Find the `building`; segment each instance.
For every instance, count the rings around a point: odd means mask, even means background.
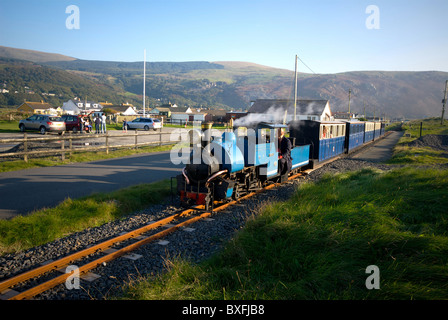
[[[186,122],[192,122],[197,121],[202,122],[206,120],[207,113],[203,112],[191,111],[189,113],[183,112],[172,112],[171,115],[171,123],[175,124],[178,123],[183,124]]]
[[[109,105],[104,106],[103,110],[107,109],[119,114],[127,116],[133,116],[137,115],[137,112],[134,107],[130,104],[115,105],[111,105],[107,104]]]
[[[62,114],[62,109],[59,107],[54,108],[49,104],[42,101],[40,102],[29,102],[25,101],[24,103],[20,105],[17,109],[17,111],[26,112],[24,113],[43,114]]]
[[[205,121],[210,122],[226,122],[226,115],[227,111],[223,109],[213,109],[209,110],[206,110],[207,114],[205,117]]]
[[[294,119],[294,100],[282,99],[259,99],[252,103],[252,104],[248,111],[248,116],[240,119],[246,119],[248,117],[256,121],[274,122],[281,123],[285,122],[288,123]],[[328,121],[333,119],[330,107],[328,100],[297,100],[296,109],[296,120],[313,120]]]
[[[95,102],[89,101],[82,101],[78,99],[72,99],[68,101],[63,103],[63,105],[62,109],[65,114],[70,114],[74,115],[83,114],[89,114],[95,112],[101,112],[102,108],[104,107],[100,104]]]
[[[169,108],[165,107],[154,107],[153,109],[147,112],[148,114],[158,116],[167,117],[167,118],[171,117],[171,111]]]
[[[247,115],[247,112],[235,111],[231,111],[226,113],[226,121],[228,122],[232,119],[234,122],[237,119],[244,117]]]

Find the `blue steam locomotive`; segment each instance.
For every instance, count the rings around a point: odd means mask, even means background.
[[[373,140],[378,138],[384,134],[384,123],[378,122],[324,121],[302,120],[292,122],[287,125],[264,123],[259,123],[252,127],[240,127],[231,132],[225,132],[221,135],[212,136],[209,124],[204,124],[200,132],[189,131],[191,135],[190,142],[191,152],[189,162],[177,177],[177,190],[183,206],[204,205],[205,210],[213,210],[213,204],[215,200],[226,200],[237,199],[243,195],[253,191],[259,190],[271,182],[284,182],[289,176],[331,159],[344,153],[348,153]],[[279,169],[281,154],[279,138],[283,130],[289,132],[289,141],[291,160],[287,171]]]

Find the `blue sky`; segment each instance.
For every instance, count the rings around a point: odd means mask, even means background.
[[[34,0],[0,1],[0,45],[62,54],[81,59],[119,61],[143,61],[143,50],[147,49],[147,61],[244,61],[293,70],[296,53],[315,73],[331,73],[360,70],[417,71],[431,70],[448,71],[448,43],[447,38],[448,0],[327,0],[311,1],[289,0],[120,0]],[[80,29],[67,29],[66,22],[70,15],[65,9],[70,5],[76,5],[79,9]],[[368,29],[365,24],[370,15],[365,9],[370,5],[375,5],[379,10],[379,29]],[[312,72],[303,65],[299,62],[299,71]]]

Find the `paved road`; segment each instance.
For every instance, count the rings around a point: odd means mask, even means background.
[[[388,160],[392,155],[394,146],[396,145],[399,139],[403,136],[404,132],[400,132],[392,131],[388,136],[383,139],[379,141],[374,143],[374,145],[370,147],[365,149],[351,157],[353,159],[368,161],[373,162],[384,162]]]
[[[53,167],[39,168],[10,172],[0,173],[0,219],[8,219],[20,214],[26,214],[34,210],[54,206],[68,197],[76,198],[98,192],[108,192],[137,184],[154,182],[177,175],[183,167],[183,164],[173,165],[171,161],[169,152],[158,152],[115,159],[103,160],[86,163],[79,163]]]

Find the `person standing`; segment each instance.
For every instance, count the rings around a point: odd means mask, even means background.
[[[104,112],[102,115],[101,129],[102,133],[106,133],[106,116]]]
[[[99,134],[100,132],[101,120],[99,116],[96,116],[94,121],[95,123],[96,134]]]
[[[127,133],[127,122],[126,117],[125,119],[124,117],[123,124],[122,128],[123,132]]]
[[[278,141],[279,157],[278,155],[279,161],[279,173],[282,175],[288,174],[290,170],[291,172],[292,166],[292,160],[291,155],[292,145],[289,139],[285,137],[285,129],[281,127],[278,131]]]

